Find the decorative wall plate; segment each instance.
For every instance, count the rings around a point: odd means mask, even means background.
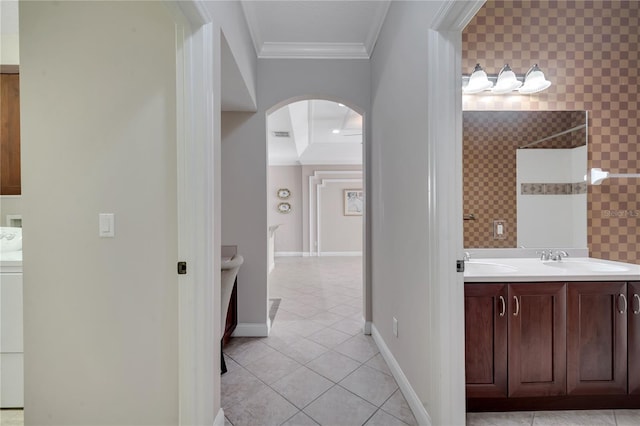
[[[291,193],[289,189],[285,188],[282,188],[277,190],[277,194],[278,198],[282,199],[286,199],[290,197]]]
[[[291,207],[290,203],[286,202],[283,202],[278,204],[278,211],[281,213],[288,213],[291,211]]]

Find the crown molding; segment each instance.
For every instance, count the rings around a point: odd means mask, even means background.
[[[373,52],[374,47],[384,22],[392,0],[383,0],[378,2],[378,8],[372,21],[372,25],[369,33],[365,41],[365,45],[366,49],[370,56]]]
[[[370,53],[364,43],[311,43],[289,42],[278,43],[272,42],[263,42],[258,52],[258,58],[281,59],[291,58],[306,59],[369,59]]]

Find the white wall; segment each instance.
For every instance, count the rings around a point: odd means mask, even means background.
[[[320,195],[319,221],[320,223],[320,254],[337,254],[350,253],[354,254],[362,252],[363,232],[363,227],[362,216],[344,216],[344,200],[343,191],[346,189],[362,189],[362,182],[327,182],[318,188]]]
[[[18,1],[4,0],[0,2],[0,65],[17,65],[20,63],[19,46],[19,12]]]
[[[268,225],[280,225],[275,234],[275,252],[298,253],[302,254],[302,238],[303,234],[302,219],[303,214],[302,171],[302,166],[299,165],[295,166],[269,166],[268,189]],[[278,212],[277,205],[282,202],[288,202],[292,207],[291,212],[286,214]],[[281,188],[286,188],[290,190],[291,196],[286,199],[281,199],[277,197],[277,190]]]
[[[431,341],[428,331],[430,327],[428,307],[431,294],[437,283],[428,282],[427,258],[437,256],[429,251],[429,239],[428,224],[430,213],[426,202],[429,196],[428,115],[427,57],[429,49],[428,38],[431,22],[441,6],[441,2],[392,2],[371,60],[372,64],[372,170],[373,189],[370,195],[373,212],[372,269],[373,323],[400,366],[419,398],[429,411],[437,396],[430,393],[430,383],[449,379],[431,371],[429,364],[437,350]],[[392,334],[392,317],[398,320],[398,338]]]
[[[255,105],[256,99],[257,65],[257,58],[241,4],[239,1],[229,0],[215,0],[213,1],[206,1],[206,6],[210,12],[214,21],[220,28],[224,34],[224,40],[226,40],[236,66],[246,87],[246,92]]]
[[[586,194],[548,195],[522,195],[521,183],[573,183],[582,182],[586,173],[587,155],[586,145],[572,149],[517,149],[517,204],[518,246],[538,248],[587,248],[587,205]]]
[[[240,330],[261,330],[266,334],[267,316],[267,207],[267,169],[266,116],[271,108],[304,98],[324,98],[341,102],[365,114],[370,103],[370,69],[368,60],[356,60],[258,59],[258,109],[256,113],[223,113],[222,158],[222,244],[238,244],[239,252],[245,256],[245,263],[238,274],[238,311]]]
[[[176,196],[175,24],[161,2],[21,2],[20,25],[24,243],[25,361],[25,423],[36,425],[176,425],[178,421],[178,332]],[[98,238],[98,216],[100,212],[115,213],[116,238]]]

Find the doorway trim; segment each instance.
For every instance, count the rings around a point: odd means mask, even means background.
[[[215,101],[219,94],[215,92],[215,79],[219,72],[215,66],[216,30],[204,2],[200,0],[164,0],[176,22],[176,97],[177,127],[176,140],[177,158],[178,260],[187,262],[187,275],[178,275],[179,367],[178,412],[180,425],[208,424],[224,425],[224,414],[221,407],[216,413],[215,408],[220,406],[220,377],[215,367],[220,361],[218,336],[220,327],[220,305],[214,301],[219,300],[220,276],[214,272],[220,268],[219,192],[215,193],[215,185],[219,180],[219,153],[216,149]]]
[[[265,123],[268,123],[268,117],[277,110],[292,103],[305,100],[325,100],[343,104],[354,111],[361,115],[363,120],[362,169],[363,190],[365,195],[365,206],[363,216],[362,276],[363,282],[363,304],[364,334],[370,335],[372,323],[372,296],[371,292],[372,284],[371,272],[372,268],[371,255],[372,228],[371,221],[371,189],[372,175],[371,168],[372,162],[368,139],[370,132],[370,121],[367,109],[354,103],[347,99],[338,97],[319,94],[308,94],[291,97],[280,101],[265,110]],[[311,241],[311,236],[309,242],[309,255],[313,256]],[[265,146],[267,146],[267,130],[265,125]],[[267,151],[267,175],[269,165]],[[312,182],[310,178],[309,185],[311,189]],[[316,249],[315,255],[319,254]]]
[[[429,252],[433,253],[428,259],[429,281],[433,283],[428,304],[430,315],[429,333],[431,345],[434,349],[429,364],[431,377],[438,378],[430,383],[432,399],[429,415],[433,424],[465,424],[465,368],[464,313],[464,276],[455,270],[455,259],[462,259],[463,252],[462,223],[462,102],[461,77],[462,31],[482,6],[486,0],[473,0],[464,2],[446,2],[440,9],[429,32],[428,65],[428,112],[429,180],[428,208],[431,214],[428,219],[429,235],[433,236],[429,242]]]

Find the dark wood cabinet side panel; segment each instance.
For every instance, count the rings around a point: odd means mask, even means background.
[[[468,397],[507,397],[507,325],[506,306],[507,286],[503,284],[467,284],[465,288],[465,361],[466,391]]]
[[[627,393],[627,314],[624,310],[624,298],[620,295],[626,295],[626,282],[575,283],[571,282],[568,287],[567,306],[568,333],[567,338],[567,379],[568,395],[614,395]]]
[[[0,195],[21,195],[20,147],[20,113],[19,90],[19,74],[0,74]]]
[[[630,395],[640,395],[640,282],[632,282],[628,284],[628,337],[628,390]]]

